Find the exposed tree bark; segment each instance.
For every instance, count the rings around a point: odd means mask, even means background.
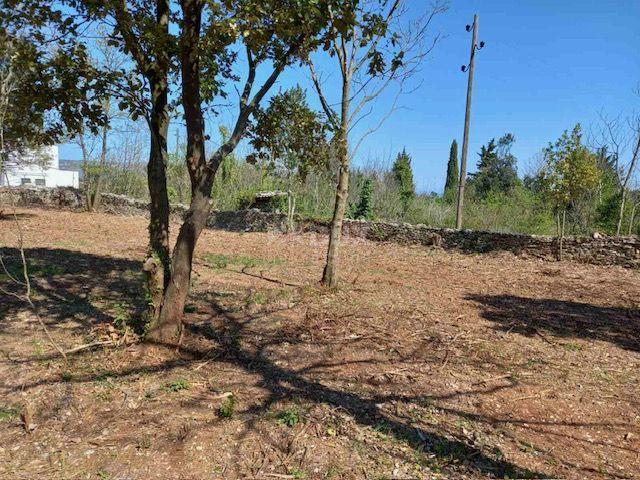
[[[200,33],[202,6],[198,0],[184,0],[182,4],[184,18],[181,55],[182,92],[187,134],[187,165],[190,177],[192,193],[190,207],[186,214],[178,235],[171,262],[171,268],[158,318],[151,323],[148,334],[150,340],[165,343],[174,343],[179,339],[182,325],[180,320],[182,316],[190,285],[192,260],[197,240],[206,222],[211,206],[210,196],[215,170],[207,169],[205,154],[204,133],[204,120],[201,107],[199,58],[196,46]],[[166,194],[166,183],[163,192]]]
[[[331,227],[325,267],[323,272],[322,283],[327,286],[332,287],[336,286],[338,278],[338,272],[337,268],[344,216],[348,197],[349,179],[349,164],[348,160],[341,159],[338,180],[334,210]]]
[[[632,209],[629,222],[628,230],[627,234],[630,236],[632,235],[635,218],[638,205],[638,202],[633,202]]]
[[[151,76],[152,84],[152,107],[149,119],[150,137],[150,147],[147,174],[150,198],[149,248],[151,256],[157,257],[164,270],[164,289],[168,284],[171,274],[170,267],[169,240],[169,203],[166,182],[167,138],[169,121],[168,112],[168,92],[166,76],[160,75]]]
[[[145,73],[149,82],[151,101],[151,108],[148,119],[150,134],[150,147],[147,174],[150,198],[149,249],[149,255],[157,258],[162,266],[163,274],[163,287],[166,291],[171,276],[169,240],[169,203],[166,182],[167,142],[169,121],[168,104],[168,77],[169,63],[168,52],[158,52],[153,64],[145,68],[146,58],[140,58],[141,54],[130,42],[126,42]],[[162,34],[168,37],[170,8],[168,0],[156,0],[156,21]],[[154,303],[157,312],[162,306]],[[153,298],[156,303],[158,298]]]
[[[102,183],[106,166],[107,151],[108,149],[107,144],[109,125],[105,124],[102,128],[101,144],[101,152],[97,177],[93,193],[90,200],[90,211],[95,212],[100,207],[102,187]],[[107,101],[107,111],[109,107],[109,103]]]

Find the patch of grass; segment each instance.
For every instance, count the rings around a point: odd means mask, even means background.
[[[243,268],[268,267],[282,264],[284,261],[278,258],[272,259],[265,259],[256,257],[241,255],[229,255],[209,253],[203,255],[203,259],[208,263],[210,267],[218,269],[225,269],[230,266],[233,265]]]
[[[125,303],[120,302],[113,305],[114,313],[114,326],[119,329],[123,329],[131,323],[130,307]]]
[[[189,382],[185,379],[179,379],[165,385],[164,390],[168,392],[177,392],[191,388],[190,387]]]
[[[46,263],[42,260],[36,259],[27,259],[27,269],[30,277],[48,277],[65,274],[67,272],[63,266],[54,264]],[[14,278],[23,281],[24,272],[22,263],[20,261],[10,262],[5,259],[6,272],[2,271],[0,274],[0,281],[9,281],[10,279],[9,275]]]
[[[232,395],[225,399],[221,405],[218,409],[218,413],[219,417],[224,418],[232,418],[235,412],[236,401],[234,396]]]
[[[330,466],[324,475],[325,478],[329,479],[337,477],[341,475],[342,474],[342,470],[340,467],[336,466]]]
[[[18,417],[21,411],[17,408],[12,406],[0,406],[0,421],[9,420]]]
[[[289,470],[289,474],[295,479],[302,479],[306,478],[306,474],[303,470],[299,468],[294,467],[290,469]]]
[[[290,408],[279,412],[277,416],[278,422],[282,424],[291,428],[295,427],[301,420],[299,411],[296,409]]]
[[[572,342],[568,342],[563,344],[563,348],[568,351],[580,351],[584,348],[580,344]]]
[[[61,377],[62,381],[66,382],[70,382],[73,378],[73,376],[71,372],[69,371],[64,371],[63,373],[62,371]]]
[[[152,440],[150,435],[146,434],[145,433],[142,437],[137,440],[136,447],[138,449],[147,449],[151,448],[152,444]]]
[[[266,294],[263,292],[254,292],[247,296],[245,300],[245,302],[246,306],[257,305],[262,305],[268,302],[268,298]]]

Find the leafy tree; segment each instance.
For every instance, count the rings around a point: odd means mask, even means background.
[[[582,144],[582,131],[579,123],[569,132],[565,131],[562,135],[554,144],[550,144],[544,151],[545,164],[541,173],[541,180],[546,193],[553,203],[556,213],[559,244],[558,256],[561,261],[567,209],[576,203],[583,195],[596,187],[599,180],[599,171],[597,165],[597,157]]]
[[[295,192],[297,183],[305,181],[309,170],[317,171],[328,167],[328,158],[329,147],[326,138],[326,128],[319,115],[308,106],[305,90],[297,86],[271,97],[268,107],[255,112],[255,124],[251,131],[251,144],[257,152],[246,159],[250,163],[260,162],[265,163],[283,177],[287,185],[288,194],[287,198],[288,230],[292,230],[296,199]]]
[[[310,170],[326,168],[328,160],[328,146],[326,138],[326,128],[319,115],[309,107],[306,97],[306,93],[299,85],[270,98],[268,108],[258,110],[254,115],[255,122],[250,135],[250,143],[257,152],[247,158],[250,163],[260,161],[267,162],[271,168],[283,174],[285,178],[289,179],[296,176],[303,181]]]
[[[477,172],[471,175],[471,183],[477,195],[481,198],[485,198],[491,192],[499,192],[508,193],[517,185],[518,181],[516,166],[517,161],[515,157],[511,152],[511,148],[515,140],[512,134],[506,134],[497,141],[497,144],[493,138],[486,146],[483,145],[479,154],[479,160],[477,166]]]
[[[402,205],[403,205],[403,212],[406,213],[410,207],[416,195],[411,164],[411,158],[407,153],[405,148],[401,153],[399,153],[393,165],[392,170],[398,183]]]
[[[459,180],[458,149],[457,141],[453,139],[450,149],[450,153],[447,168],[446,181],[444,191],[444,196],[447,201],[451,201],[456,197]]]
[[[391,85],[398,86],[398,95],[406,91],[404,87],[405,83],[419,67],[425,57],[438,41],[438,35],[424,48],[430,22],[436,15],[446,10],[446,4],[435,2],[430,11],[414,22],[403,22],[403,14],[407,13],[408,2],[404,0],[373,0],[364,2],[338,2],[329,17],[330,25],[328,30],[331,36],[323,42],[323,48],[329,57],[324,65],[333,65],[339,79],[339,93],[335,103],[328,99],[314,58],[307,58],[313,83],[333,134],[332,144],[337,162],[337,185],[328,247],[322,283],[333,288],[337,283],[337,273],[342,227],[348,200],[350,163],[365,138],[376,131],[395,109],[395,105],[357,140],[352,142],[353,127],[370,114],[371,104]],[[334,111],[332,105],[338,106]]]
[[[354,205],[350,217],[359,220],[373,220],[374,215],[373,212],[373,183],[372,179],[368,178],[364,180],[360,193],[360,198],[358,203]]]
[[[330,40],[335,34],[326,29],[334,4],[332,0],[300,0],[288,3],[273,0],[213,1],[184,0],[181,4],[179,51],[181,79],[181,100],[187,132],[187,148],[186,161],[191,183],[191,202],[177,237],[171,260],[170,279],[163,294],[160,313],[150,326],[149,338],[156,341],[173,343],[179,338],[182,327],[181,320],[189,289],[193,255],[197,241],[206,223],[212,204],[211,193],[216,172],[226,157],[231,154],[246,133],[251,116],[256,112],[261,102],[286,67],[318,46],[322,39]],[[239,72],[246,72],[246,79],[240,89],[240,96],[234,124],[229,137],[207,158],[205,151],[205,129],[204,114],[218,98],[226,96],[224,85],[230,80],[239,79]],[[265,76],[256,74],[259,66],[269,69]],[[239,67],[240,60],[246,60],[246,67]],[[242,57],[235,49],[239,46],[243,53]]]
[[[106,85],[113,78],[94,68],[85,47],[75,40],[76,26],[66,21],[60,12],[50,8],[46,10],[33,9],[31,3],[27,4],[13,0],[6,0],[0,4],[0,172],[5,161],[15,162],[30,158],[39,161],[47,161],[39,155],[21,156],[22,152],[37,150],[42,146],[54,144],[62,138],[76,133],[86,125],[94,131],[106,121],[100,104]]]
[[[182,327],[181,318],[189,289],[193,252],[210,210],[212,185],[218,168],[245,135],[250,118],[285,68],[295,61],[306,57],[310,51],[335,37],[336,33],[326,28],[332,11],[345,4],[337,0],[297,0],[293,2],[245,0],[217,1],[183,0],[174,9],[169,0],[59,0],[58,15],[71,25],[79,25],[104,28],[109,43],[130,56],[130,68],[121,70],[117,85],[120,108],[129,110],[133,119],[143,115],[149,125],[150,137],[148,180],[150,200],[150,255],[145,264],[145,270],[152,273],[149,285],[154,304],[147,338],[163,343],[177,341]],[[167,133],[171,108],[169,98],[170,78],[179,73],[180,83],[176,98],[182,108],[186,125],[186,162],[191,188],[190,204],[170,257],[168,229],[169,208],[166,171],[167,157]],[[230,83],[240,82],[238,108],[230,135],[208,158],[205,154],[205,112],[215,113],[215,104],[228,96],[226,90]],[[54,11],[46,0],[34,0],[27,5],[38,12]],[[12,7],[22,8],[24,1],[8,0]],[[348,28],[353,18],[344,18],[343,28]],[[146,86],[146,96],[135,95]],[[74,90],[75,83],[66,87]]]

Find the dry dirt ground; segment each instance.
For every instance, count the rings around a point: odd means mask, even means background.
[[[140,284],[140,263],[145,251],[146,219],[32,209],[19,211],[37,307],[55,343],[65,351],[94,342],[114,342],[67,354],[66,362],[55,350],[33,312],[15,298],[0,295],[0,477],[4,479],[321,479],[640,478],[640,272],[631,270],[521,259],[508,255],[466,255],[422,248],[348,240],[344,242],[341,286],[334,291],[317,287],[327,240],[321,236],[205,231],[199,244],[184,337],[179,351],[137,343],[135,333],[145,301]],[[18,274],[15,223],[7,216],[0,220],[0,246],[9,273]],[[5,273],[1,284],[17,292]]]

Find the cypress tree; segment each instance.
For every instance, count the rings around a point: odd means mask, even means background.
[[[447,169],[446,181],[444,191],[445,198],[452,201],[455,197],[459,182],[458,150],[458,145],[456,140],[454,139],[451,144],[448,164]]]
[[[361,189],[359,202],[353,210],[352,218],[360,220],[373,220],[373,204],[372,200],[373,188],[373,181],[368,177],[364,182]]]
[[[399,153],[393,165],[392,170],[399,185],[401,202],[403,207],[403,211],[406,213],[415,197],[415,187],[413,179],[413,175],[411,165],[411,157],[406,153],[406,149],[403,149],[402,153]]]

